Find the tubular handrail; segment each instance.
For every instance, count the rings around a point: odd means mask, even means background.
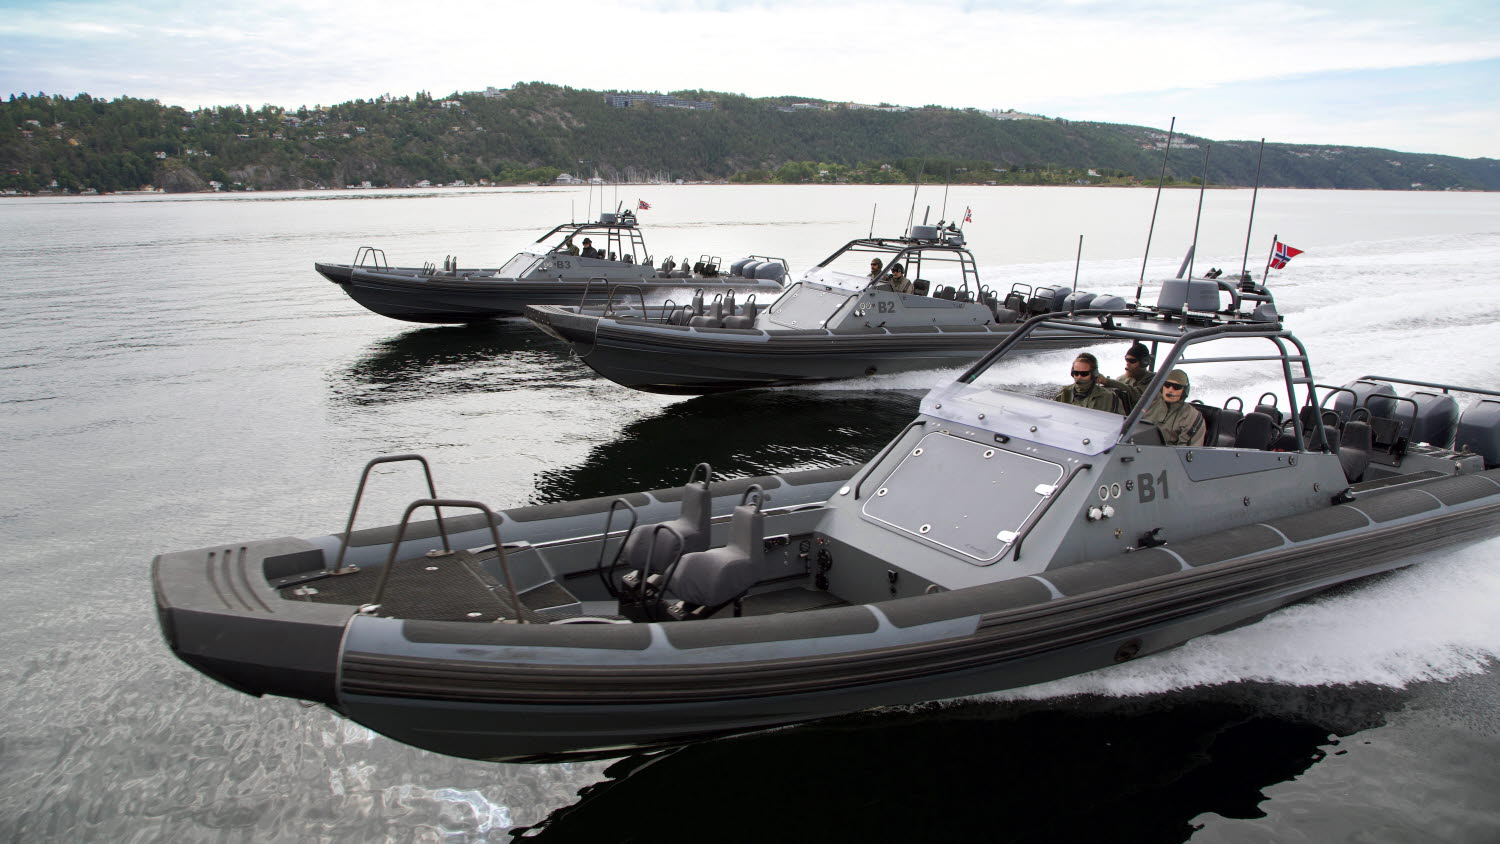
[[[667,586],[679,563],[685,549],[685,539],[670,523],[659,523],[652,528],[651,538],[641,579],[643,590],[651,573],[651,567],[656,557],[656,549],[659,536],[665,531],[676,544],[676,553],[662,574],[661,582],[657,586],[655,598],[647,612],[652,621],[659,621],[658,611],[665,597]],[[649,595],[643,594],[643,608],[649,599]]]
[[[638,524],[639,515],[637,510],[623,498],[616,498],[610,505],[601,539],[600,555],[596,566],[596,570],[607,593],[612,597],[618,599],[620,595],[613,582],[612,573],[618,566],[625,547]],[[630,526],[626,530],[607,572],[604,566],[604,560],[608,544],[614,514],[620,504],[629,511],[631,518]]]
[[[369,258],[372,262],[369,266],[378,269],[390,269],[383,249],[367,246],[358,247],[352,266],[365,266],[364,260]]]
[[[579,306],[580,312],[586,305],[594,282],[598,281],[605,285],[607,294],[609,289],[609,282],[607,278],[602,276],[594,276],[585,280],[585,287],[581,295]]]
[[[602,315],[607,316],[612,315],[615,302],[615,296],[618,291],[628,291],[633,290],[638,294],[643,319],[646,319],[649,315],[645,301],[643,288],[638,285],[628,284],[609,285],[606,292],[607,298]]]
[[[343,561],[350,541],[355,520],[370,472],[377,465],[396,462],[413,461],[421,463],[429,490],[430,497],[435,499],[437,496],[430,466],[425,458],[417,454],[402,454],[378,457],[368,461],[362,472],[333,570],[329,573],[336,575],[344,574]],[[436,510],[436,518],[445,550],[451,550],[447,533],[442,519],[441,510]]]
[[[440,512],[439,507],[459,507],[480,510],[486,515],[505,581],[505,585],[510,594],[517,623],[526,623],[520,598],[513,581],[504,547],[500,539],[496,514],[484,503],[472,500],[427,498],[414,501],[407,506],[376,588],[371,603],[361,607],[359,612],[368,614],[378,609],[391,571],[396,562],[396,558],[412,513],[419,508],[429,506]]]
[[[857,292],[847,296],[843,302],[825,319],[819,327],[825,329],[832,320],[837,316],[852,302],[857,300],[860,296]]]
[[[1094,468],[1092,463],[1077,465],[1053,491],[1046,500],[1018,530],[1012,548],[1012,561],[1019,561],[1022,544],[1029,534],[1030,530],[1046,515],[1052,505],[1061,497],[1061,493],[1070,485],[1073,480],[1085,471],[1090,471]]]

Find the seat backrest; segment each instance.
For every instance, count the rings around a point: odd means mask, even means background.
[[[1351,483],[1359,482],[1368,466],[1373,443],[1372,431],[1368,423],[1356,420],[1346,422],[1340,437],[1340,445],[1338,454],[1346,479]]]
[[[1218,438],[1220,419],[1220,408],[1207,405],[1199,401],[1195,400],[1190,403],[1203,417],[1205,425],[1205,434],[1204,445],[1210,447],[1218,445]]]
[[[1274,405],[1266,404],[1258,404],[1255,408],[1254,412],[1263,414],[1267,416],[1279,427],[1284,422],[1282,411]]]
[[[1396,448],[1404,439],[1405,430],[1408,426],[1404,421],[1392,418],[1377,417],[1370,418],[1369,422],[1374,448],[1390,452],[1394,452]]]
[[[709,481],[711,474],[708,464],[698,464],[682,489],[682,504],[678,518],[661,524],[671,529],[658,531],[658,525],[643,525],[629,534],[622,552],[622,560],[625,565],[645,573],[661,573],[681,555],[706,550],[711,537],[712,497]]]
[[[711,609],[725,605],[739,598],[760,579],[764,565],[765,519],[757,503],[742,503],[734,508],[731,517],[728,542],[722,547],[684,555],[671,575],[668,588],[685,601]]]
[[[930,290],[930,281],[925,279],[916,279],[913,283],[912,294],[920,296],[926,296]]]
[[[1222,407],[1217,412],[1216,444],[1221,447],[1232,447],[1235,443],[1238,427],[1244,415],[1240,410]]]
[[[956,296],[956,291],[954,287],[950,286],[940,286],[933,297],[952,301]]]
[[[1267,414],[1255,411],[1245,415],[1238,425],[1235,435],[1234,447],[1242,449],[1264,450],[1271,444],[1279,431],[1279,425]]]

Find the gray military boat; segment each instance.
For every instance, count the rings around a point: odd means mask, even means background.
[[[1076,291],[1066,286],[1034,288],[1016,283],[1004,295],[982,284],[972,255],[959,228],[939,226],[913,226],[909,235],[898,238],[864,238],[850,241],[793,283],[773,301],[739,298],[704,287],[686,302],[636,306],[628,288],[601,307],[532,305],[525,315],[542,330],[570,344],[582,361],[602,376],[629,388],[668,394],[696,394],[854,378],[888,373],[958,366],[978,358],[1014,332],[1027,316],[1089,308],[1126,309],[1128,304],[1119,296]],[[1271,322],[1278,320],[1271,295],[1259,284],[1237,285],[1205,279],[1175,279],[1163,285],[1163,306],[1176,312],[1191,311],[1194,319],[1250,318]],[[1036,351],[1076,344],[1079,338],[1044,327],[1028,333],[1023,349]],[[883,263],[880,276],[861,275],[840,268],[872,258]],[[912,282],[910,289],[891,283],[890,268],[900,264]],[[1147,306],[1138,317],[1151,320],[1157,311]],[[946,276],[946,283],[925,279],[928,274]]]
[[[528,304],[600,304],[608,301],[611,286],[628,283],[642,303],[655,302],[699,288],[746,296],[775,297],[788,270],[784,260],[753,255],[754,265],[746,272],[750,259],[736,263],[736,272],[720,271],[724,260],[711,254],[679,261],[670,255],[658,263],[648,250],[633,212],[602,213],[596,222],[560,224],[498,268],[460,268],[455,257],[421,267],[390,267],[382,249],[360,246],[351,264],[315,263],[316,270],[361,305],[382,316],[419,323],[457,324],[520,316]],[[597,256],[577,254],[586,238],[594,241]]]
[[[155,600],[166,643],[186,663],[235,690],[315,701],[396,740],[445,754],[488,760],[541,761],[608,756],[861,710],[1007,689],[1111,666],[1244,624],[1324,589],[1409,565],[1415,555],[1500,534],[1500,393],[1372,376],[1338,387],[1316,385],[1305,347],[1281,325],[1236,320],[1200,326],[1165,315],[1091,311],[1033,317],[963,375],[930,391],[915,418],[868,465],[813,474],[714,482],[701,464],[681,489],[491,513],[480,503],[431,497],[411,503],[398,525],[354,531],[359,492],[343,534],[226,543],[161,555],[152,564]],[[1125,416],[1061,403],[1006,384],[1002,362],[1038,331],[1072,332],[1087,343],[1139,342],[1157,346],[1160,369],[1139,403]],[[1221,374],[1223,384],[1271,384],[1258,400],[1197,406],[1207,425],[1203,446],[1163,445],[1162,429],[1144,422],[1177,369]],[[438,507],[443,519],[412,520]]]

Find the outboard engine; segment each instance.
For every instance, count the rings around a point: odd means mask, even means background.
[[[1094,298],[1090,304],[1091,309],[1100,310],[1123,310],[1126,306],[1126,302],[1124,298],[1120,296],[1111,294],[1100,294]]]
[[[1072,288],[1068,287],[1059,287],[1053,293],[1051,310],[1054,312],[1060,312],[1065,310],[1065,304],[1067,299],[1073,292]]]
[[[1080,291],[1074,291],[1065,298],[1063,310],[1067,311],[1082,310],[1089,309],[1092,302],[1097,298],[1097,294]]]
[[[1460,405],[1451,395],[1418,390],[1408,395],[1417,405],[1409,441],[1425,443],[1441,448],[1448,448],[1454,440],[1460,414]]]
[[[1454,445],[1455,450],[1472,452],[1481,456],[1487,469],[1500,467],[1500,401],[1492,399],[1481,399],[1463,412],[1458,422]]]
[[[748,273],[743,270],[748,264],[757,263],[755,259],[746,257],[733,262],[730,266],[730,275],[749,277]]]
[[[1163,312],[1176,314],[1189,311],[1200,312],[1214,312],[1220,309],[1219,286],[1213,280],[1188,278],[1163,280],[1156,307]]]
[[[768,280],[780,282],[785,276],[785,266],[779,262],[769,261],[758,264],[755,269],[755,273],[754,277],[761,280]]]
[[[743,262],[737,262],[732,267],[737,265],[740,269],[733,271],[746,278],[754,278],[756,270],[761,264],[760,260],[752,259],[747,259]]]
[[[1347,419],[1356,407],[1367,407],[1372,417],[1390,418],[1394,410],[1394,401],[1384,397],[1397,395],[1395,389],[1388,383],[1363,380],[1357,380],[1343,386],[1348,392],[1340,391],[1334,395],[1332,407],[1343,419]]]

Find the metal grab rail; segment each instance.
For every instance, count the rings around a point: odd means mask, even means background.
[[[486,515],[505,581],[505,585],[510,594],[517,623],[526,623],[519,594],[516,590],[504,548],[500,540],[496,514],[485,504],[475,500],[427,498],[414,501],[407,506],[384,568],[383,568],[371,603],[360,607],[361,614],[369,614],[378,610],[390,573],[393,567],[411,515],[417,508],[430,506],[440,513],[439,508],[444,506],[474,509],[481,511]],[[445,549],[449,551],[447,539],[444,535]]]
[[[370,259],[372,263],[368,266],[384,270],[390,268],[383,250],[375,247],[364,246],[358,248],[352,266],[365,266],[364,260]]]
[[[354,524],[370,472],[376,465],[395,462],[414,461],[421,463],[429,490],[429,497],[435,500],[437,496],[430,466],[425,458],[417,454],[403,454],[378,457],[369,461],[363,469],[334,567],[330,573],[334,575],[344,574],[343,562],[352,534]],[[448,536],[442,518],[441,511],[437,510],[436,518],[445,549],[450,550]],[[351,566],[349,571],[354,571],[358,569]]]
[[[667,587],[685,552],[685,538],[669,523],[659,523],[652,528],[651,538],[641,576],[642,601],[641,606],[652,621],[660,621],[659,611],[665,596]],[[664,531],[675,543],[675,553],[663,571],[661,579],[656,588],[655,600],[648,594],[649,580],[655,560],[658,539]]]
[[[609,285],[608,279],[602,276],[596,276],[585,279],[585,287],[581,295],[578,307],[581,311],[586,305],[594,282],[598,281],[605,285],[607,293]]]
[[[612,315],[615,302],[616,292],[633,290],[637,293],[640,303],[642,319],[650,319],[645,300],[643,288],[634,284],[623,284],[607,286],[607,298],[604,308],[604,316]]]
[[[613,580],[613,573],[618,567],[625,547],[638,524],[638,511],[623,498],[616,498],[611,504],[606,518],[606,522],[601,538],[600,556],[596,564],[596,570],[607,593],[612,597],[618,600],[622,594],[615,587]],[[629,511],[631,518],[630,525],[626,530],[607,571],[604,564],[614,514],[621,505]]]

